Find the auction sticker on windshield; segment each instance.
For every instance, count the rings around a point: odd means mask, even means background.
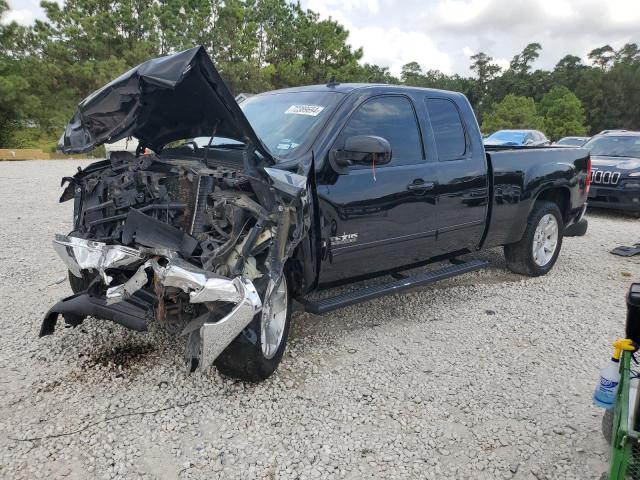
[[[314,116],[316,116],[326,107],[317,105],[291,105],[285,112],[285,114],[292,114]]]

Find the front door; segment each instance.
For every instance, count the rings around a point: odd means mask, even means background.
[[[322,216],[331,238],[328,246],[328,254],[321,268],[320,283],[326,283],[360,275],[370,274],[421,261],[429,257],[435,241],[435,200],[436,182],[433,165],[426,161],[421,134],[413,103],[408,97],[401,95],[386,95],[367,99],[354,111],[337,139],[335,147],[340,149],[347,137],[359,135],[375,135],[385,138],[391,144],[392,154],[391,162],[383,166],[353,166],[344,174],[327,175],[328,180],[319,181],[318,194]]]

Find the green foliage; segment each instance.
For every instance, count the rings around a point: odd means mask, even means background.
[[[467,95],[486,131],[502,127],[545,128],[551,137],[584,131],[584,125],[589,125],[591,133],[607,128],[640,129],[640,50],[635,43],[629,43],[617,50],[607,45],[592,50],[588,55],[591,65],[586,65],[576,55],[565,55],[552,71],[534,70],[533,66],[543,47],[537,42],[528,43],[511,61],[508,68],[503,72],[488,53],[479,52],[470,57],[472,76],[449,75],[411,62],[403,67],[398,79],[386,67],[360,62],[364,52],[348,44],[348,31],[334,19],[321,20],[317,13],[285,0],[67,0],[61,4],[54,0],[41,1],[47,19],[28,27],[12,23],[0,23],[0,147],[50,142],[58,136],[81,99],[130,68],[152,57],[173,53],[199,44],[204,45],[233,93],[250,93],[305,84],[324,83],[334,75],[339,82],[401,83],[407,85],[458,91]],[[8,11],[8,1],[0,0],[0,18]],[[539,104],[539,115],[532,101]]]
[[[355,82],[369,83],[392,84],[399,84],[400,80],[391,74],[388,67],[382,67],[366,63],[363,65],[358,67],[351,80]]]
[[[587,129],[584,124],[585,122],[585,117],[582,104],[576,95],[564,86],[557,86],[544,95],[538,106],[538,113],[543,117],[544,129],[548,137],[552,140],[557,140],[565,136],[575,135],[582,136],[587,133]]]
[[[534,129],[543,130],[544,122],[542,118],[538,115],[535,103],[533,98],[517,96],[509,93],[502,101],[492,105],[491,109],[485,116],[482,125],[482,132],[489,133],[502,129]]]
[[[525,75],[531,70],[531,64],[540,56],[539,52],[542,48],[539,43],[529,43],[520,54],[515,55],[510,63],[510,68],[516,75]]]
[[[363,50],[354,50],[347,43],[348,31],[334,20],[321,20],[317,14],[285,0],[69,0],[60,5],[57,1],[46,0],[41,3],[47,17],[46,22],[38,21],[31,27],[21,27],[14,23],[0,26],[0,146],[33,144],[21,129],[24,123],[35,124],[48,136],[57,135],[71,116],[78,101],[128,69],[152,57],[175,52],[201,44],[208,50],[226,82],[235,93],[256,92],[296,85],[325,82],[333,75],[341,81],[353,79],[381,82],[397,82],[386,69],[369,65],[359,66]],[[9,8],[5,0],[0,0],[0,16]]]
[[[410,62],[402,67],[401,76],[402,84],[426,88],[431,88],[461,92],[470,97],[472,87],[472,80],[458,75],[447,75],[440,71],[432,69],[424,72],[417,62]]]
[[[26,127],[22,126],[11,131],[10,148],[28,148],[41,149],[44,151],[55,151],[57,143],[57,138],[53,137],[40,129],[32,127]]]

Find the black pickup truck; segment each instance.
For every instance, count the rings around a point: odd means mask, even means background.
[[[263,380],[274,371],[282,358],[289,330],[292,300],[298,300],[308,312],[317,314],[485,267],[480,260],[459,261],[459,255],[503,245],[509,269],[530,276],[547,274],[558,258],[564,234],[582,224],[590,178],[589,152],[576,148],[496,147],[486,152],[468,99],[458,93],[401,86],[335,83],[282,90],[253,96],[237,104],[202,47],[152,60],[131,70],[82,101],[61,139],[61,149],[67,153],[88,151],[105,142],[133,136],[140,140],[137,157],[123,151],[63,179],[66,187],[60,201],[74,200],[73,230],[56,238],[53,246],[67,265],[74,295],[60,301],[46,314],[39,334],[52,334],[60,314],[69,326],[77,326],[87,317],[110,320],[142,332],[153,321],[186,338],[186,359],[191,369],[208,368],[213,362],[222,373],[252,380]],[[413,276],[395,275],[391,281],[312,301],[310,292],[367,277],[387,275],[448,258],[452,264]]]

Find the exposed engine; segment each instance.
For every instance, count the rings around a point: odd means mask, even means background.
[[[149,321],[157,321],[171,333],[189,335],[186,355],[192,367],[209,365],[260,309],[271,286],[279,284],[285,262],[305,232],[306,185],[304,177],[280,170],[265,168],[267,178],[248,176],[241,168],[243,162],[223,162],[199,158],[147,155],[136,158],[121,152],[108,160],[94,164],[63,181],[69,183],[60,201],[74,199],[74,229],[68,236],[58,235],[53,245],[69,268],[72,287],[77,295],[63,300],[48,313],[40,334],[52,333],[59,313],[69,325],[77,325],[87,316],[109,319],[137,330],[145,330]],[[207,353],[206,335],[216,346]],[[207,326],[218,325],[208,334],[202,330]],[[244,151],[230,152],[226,155],[241,156]],[[277,188],[280,182],[285,191]]]
[[[80,102],[58,145],[64,153],[86,153],[105,143],[131,137],[139,139],[135,156],[121,151],[62,180],[67,186],[60,201],[74,200],[74,229],[66,235],[56,235],[53,245],[70,272],[70,282],[75,295],[62,299],[46,313],[39,335],[53,334],[59,316],[74,327],[88,317],[113,321],[134,330],[145,331],[150,322],[158,322],[168,330],[188,337],[186,355],[191,368],[206,368],[217,359],[217,367],[242,379],[264,380],[276,369],[284,351],[290,316],[289,284],[283,274],[285,263],[310,228],[311,216],[307,177],[312,170],[313,158],[296,163],[296,174],[278,167],[278,160],[258,136],[203,48],[199,46],[167,56],[151,59],[126,72]],[[198,144],[197,139],[210,139],[207,145]],[[139,155],[148,150],[161,154]]]

